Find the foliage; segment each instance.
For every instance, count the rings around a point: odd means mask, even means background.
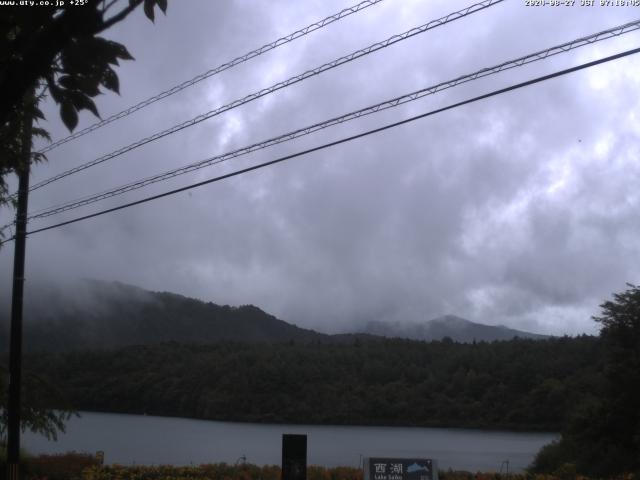
[[[495,472],[478,472],[474,473],[465,471],[455,471],[450,470],[446,471],[440,471],[438,476],[440,480],[543,480],[541,479],[535,479],[529,478],[525,475],[521,474],[503,474]],[[553,480],[551,479],[544,479],[547,480]]]
[[[350,344],[312,343],[183,345],[172,343],[162,345],[130,347],[118,350],[33,355],[25,361],[53,381],[79,410],[190,417],[206,419],[263,422],[443,426],[545,430],[559,429],[568,412],[587,392],[599,389],[601,382],[601,347],[596,338],[586,337],[468,344],[398,340],[356,341]]]
[[[133,58],[122,44],[96,36],[122,20],[143,3],[146,16],[153,21],[155,5],[165,12],[168,0],[138,0],[101,2],[92,0],[83,5],[51,6],[33,6],[27,9],[23,5],[3,6],[0,22],[0,135],[0,206],[14,201],[8,195],[6,175],[12,172],[25,171],[30,163],[43,160],[44,156],[38,152],[29,154],[35,137],[49,138],[49,133],[32,122],[45,119],[38,105],[46,90],[36,93],[43,85],[56,103],[60,105],[60,117],[71,131],[78,124],[78,111],[88,110],[98,117],[98,111],[92,99],[100,93],[100,87],[119,92],[118,78],[113,68],[119,61]],[[26,399],[22,413],[22,426],[54,438],[58,430],[63,430],[65,421],[70,414],[68,410],[55,412],[44,409],[40,404],[46,397],[49,401],[58,395],[32,396],[30,404]],[[6,373],[0,379],[0,434],[4,434],[7,419],[6,398]],[[41,392],[45,384],[40,377],[32,376],[33,383],[40,386],[35,390]],[[55,388],[47,384],[45,392],[55,392]]]
[[[0,440],[0,471],[4,472],[6,469],[6,454],[7,456],[6,447],[6,442]],[[27,453],[22,447],[20,450],[20,458],[24,461],[28,461],[31,457],[28,452]]]
[[[613,296],[613,301],[607,301],[601,305],[602,315],[593,319],[602,325],[600,335],[602,343],[604,367],[603,372],[604,383],[597,395],[586,395],[564,426],[561,441],[544,448],[534,462],[533,471],[550,472],[571,465],[580,473],[598,476],[620,475],[630,472],[640,473],[640,355],[640,288],[629,284],[629,289]]]
[[[40,434],[49,439],[56,440],[58,432],[65,432],[65,421],[75,414],[57,388],[41,376],[32,371],[23,372],[21,415],[21,426],[23,431],[27,429]],[[8,386],[8,371],[4,365],[0,365],[0,406],[3,406],[7,404]],[[0,437],[5,437],[8,413],[6,408],[0,407]],[[47,407],[52,400],[57,406],[58,410],[52,410]]]
[[[166,465],[156,466],[132,466],[112,465],[104,466],[96,465],[94,457],[84,454],[71,453],[62,455],[33,457],[29,459],[27,465],[27,480],[40,480],[46,478],[50,480],[166,480],[280,480],[281,472],[279,466],[258,466],[247,464],[234,466],[223,463],[184,467]],[[470,472],[449,470],[439,472],[439,480],[590,480],[586,477],[575,475],[568,477],[565,470],[552,475],[504,474],[493,472]],[[317,466],[308,466],[307,471],[307,480],[363,480],[363,473],[360,469],[349,467],[338,467],[328,468]],[[612,480],[635,480],[631,474],[626,476],[608,477]],[[52,465],[49,470],[37,469],[46,464]]]
[[[140,5],[144,3],[144,13],[153,21],[155,5],[165,12],[167,7],[167,0],[138,0],[102,2],[92,0],[81,6],[50,6],[35,6],[29,9],[19,5],[3,7],[0,23],[0,138],[0,205],[7,202],[7,188],[4,178],[7,173],[18,170],[24,162],[22,151],[25,118],[37,120],[44,118],[37,105],[45,90],[37,91],[44,87],[60,107],[60,116],[67,127],[72,131],[78,123],[78,111],[87,110],[98,116],[98,112],[93,100],[100,92],[100,87],[118,93],[119,89],[118,77],[113,68],[121,60],[133,59],[124,45],[96,36],[125,18]],[[33,131],[33,135],[48,138],[48,133],[37,126]],[[35,156],[32,160],[42,160],[43,156]]]
[[[130,480],[239,480],[280,480],[281,476],[280,466],[258,466],[247,464],[236,466],[220,463],[186,467],[178,467],[166,465],[158,466],[136,466],[128,467],[119,465],[96,467],[85,470],[83,480],[109,480],[113,479]],[[309,466],[307,470],[307,480],[362,480],[362,471],[356,468],[344,467],[327,468],[316,466]]]
[[[45,81],[53,98],[60,106],[60,116],[71,131],[77,123],[77,112],[86,108],[97,116],[97,110],[92,99],[100,93],[99,86],[118,93],[119,87],[118,78],[112,66],[117,65],[119,59],[129,60],[133,58],[122,44],[96,36],[124,19],[143,2],[144,12],[150,20],[154,20],[154,6],[158,6],[165,13],[168,0],[131,0],[122,3],[116,0],[111,2],[91,1],[79,8],[67,6],[40,8],[7,7],[3,9],[3,20],[0,24],[0,88],[4,94],[0,102],[0,125],[4,125],[11,114],[22,109],[22,100],[27,92],[36,88],[40,81]],[[109,12],[114,8],[120,8],[115,12]]]
[[[15,121],[7,122],[0,130],[0,207],[9,202],[13,203],[14,199],[8,197],[7,185],[2,179],[9,173],[17,169],[24,169],[26,157],[24,147],[27,143],[30,149],[33,145],[34,138],[43,138],[50,140],[48,132],[34,124],[28,131],[25,123],[26,119],[38,121],[45,118],[38,107],[40,97],[31,96],[25,99],[22,110],[15,115]],[[43,154],[32,152],[30,161],[33,163],[41,161],[45,158]],[[15,159],[11,161],[4,161],[4,159]]]
[[[475,473],[463,471],[440,471],[438,476],[440,480],[590,480],[589,477],[578,475],[575,472],[571,473],[572,466],[565,466],[565,469],[561,469],[552,474],[533,474],[526,473],[520,474],[489,472],[477,472]],[[634,480],[634,475],[621,475],[620,476],[604,477],[612,480]]]
[[[70,452],[69,453],[53,455],[41,455],[28,458],[25,466],[28,480],[38,480],[42,479],[51,480],[81,480],[83,477],[83,472],[92,467],[97,467],[99,463],[95,456],[86,453]]]
[[[31,456],[22,454],[25,464],[26,480],[163,480],[281,480],[281,471],[279,466],[272,465],[258,466],[250,464],[231,465],[222,463],[193,466],[173,466],[169,465],[145,466],[100,465],[95,456],[86,453],[70,452],[64,454]],[[588,477],[577,475],[573,465],[563,465],[551,474],[509,474],[493,472],[476,472],[441,470],[438,475],[440,480],[589,480]],[[335,467],[329,468],[311,465],[307,467],[307,480],[363,480],[363,470],[351,467]],[[633,480],[638,478],[631,474],[606,477],[612,480]],[[4,468],[4,459],[0,457],[0,469]]]

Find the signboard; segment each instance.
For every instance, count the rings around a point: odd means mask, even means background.
[[[430,459],[400,458],[372,458],[365,462],[365,480],[437,480],[437,466],[435,460]]]

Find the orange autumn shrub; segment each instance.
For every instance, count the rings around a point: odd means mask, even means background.
[[[54,455],[41,455],[34,457],[29,457],[25,463],[26,478],[29,480],[38,480],[42,479],[53,480],[81,480],[83,471],[88,468],[99,465],[98,460],[92,455],[84,453],[72,452]]]
[[[329,468],[318,466],[307,466],[307,480],[363,480],[362,472],[360,469],[351,467],[337,467]]]
[[[187,467],[163,466],[122,466],[118,465],[102,466],[92,466],[84,470],[81,480],[281,480],[281,472],[279,466],[265,466],[261,467],[249,464],[236,466],[221,463]],[[439,471],[439,480],[568,480],[570,472],[565,471],[559,472],[562,476],[552,475],[510,474],[491,472],[480,472],[452,471]],[[362,471],[356,468],[348,467],[342,467],[328,468],[310,465],[307,469],[307,480],[363,480]],[[626,475],[608,480],[640,480],[631,475]],[[594,480],[576,474],[571,480]]]

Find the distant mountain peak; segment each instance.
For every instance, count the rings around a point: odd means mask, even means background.
[[[391,323],[376,321],[369,322],[365,327],[365,333],[393,338],[397,337],[418,340],[441,340],[446,337],[462,343],[477,341],[511,340],[515,337],[535,339],[549,338],[543,335],[513,329],[500,325],[488,325],[474,322],[452,314],[447,314],[421,323],[405,323],[397,322]]]
[[[470,325],[474,325],[475,323],[461,317],[449,314],[447,314],[427,321],[427,324],[440,324],[447,325],[454,328],[464,328]]]

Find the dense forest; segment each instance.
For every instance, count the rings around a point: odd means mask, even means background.
[[[55,384],[74,408],[82,410],[175,416],[237,421],[436,426],[549,430],[558,430],[570,409],[588,395],[597,395],[602,383],[601,347],[597,337],[584,337],[463,344],[448,340],[429,343],[405,340],[354,340],[351,344],[311,343],[258,344],[230,343],[207,345],[169,344],[129,347],[112,351],[37,354],[27,357],[27,367]]]

